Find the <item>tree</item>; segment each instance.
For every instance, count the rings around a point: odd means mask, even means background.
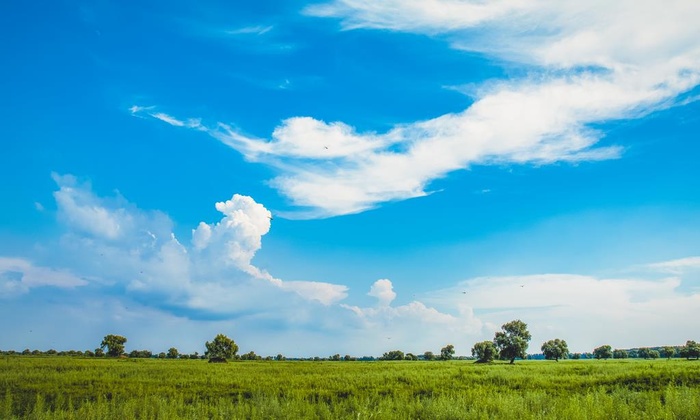
[[[206,342],[205,345],[206,349],[205,356],[209,357],[210,360],[221,361],[225,361],[226,359],[230,359],[234,357],[238,350],[238,345],[230,338],[223,334],[218,334],[212,342]]]
[[[681,357],[685,357],[689,360],[693,358],[700,359],[700,345],[696,342],[692,340],[687,340],[686,345],[681,348],[680,353]]]
[[[564,359],[568,357],[569,349],[568,351],[568,346],[565,340],[557,339],[553,339],[555,340],[550,340],[542,344],[541,350],[543,353],[546,359],[550,360],[554,359],[557,363],[560,358]]]
[[[604,345],[594,349],[593,354],[596,359],[607,359],[612,357],[612,349],[610,345]]]
[[[676,348],[672,346],[664,346],[662,349],[661,355],[666,358],[669,359],[675,356],[676,350]]]
[[[178,350],[176,348],[172,347],[168,350],[166,357],[170,359],[177,359],[179,354]]]
[[[416,361],[418,360],[418,357],[412,353],[407,353],[405,356],[405,360]]]
[[[100,345],[101,349],[107,348],[107,355],[113,357],[118,357],[124,354],[124,344],[128,341],[125,337],[117,335],[106,335]]]
[[[527,328],[527,324],[520,320],[515,320],[502,325],[502,331],[496,332],[494,342],[499,350],[499,357],[504,360],[509,360],[512,365],[516,358],[527,358],[526,352],[528,347],[531,336]]]
[[[436,357],[435,357],[434,353],[430,351],[426,351],[423,356],[424,360],[429,360],[427,361],[435,360]]]
[[[405,357],[403,352],[399,350],[392,350],[394,351],[385,352],[382,357],[382,360],[404,360],[404,356]]]
[[[454,347],[453,345],[449,344],[441,349],[441,353],[440,358],[442,360],[451,360],[455,352]]]
[[[650,353],[651,349],[649,348],[639,348],[637,353],[639,358],[648,359],[650,358]]]
[[[495,345],[492,341],[481,341],[483,342],[476,343],[471,350],[472,355],[477,358],[477,362],[481,363],[485,363],[493,361],[497,355],[498,351]]]
[[[621,349],[615,349],[612,354],[613,358],[616,359],[625,359],[629,357],[629,353],[627,350]]]

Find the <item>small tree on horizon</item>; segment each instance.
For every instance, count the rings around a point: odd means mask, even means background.
[[[527,350],[531,336],[527,328],[527,324],[520,320],[515,320],[502,325],[502,331],[496,332],[494,342],[499,350],[499,357],[504,360],[509,360],[512,365],[516,358],[526,359],[527,355]]]
[[[610,345],[604,345],[594,349],[593,354],[596,359],[608,359],[612,357],[613,356],[612,351],[612,349]]]
[[[455,352],[454,347],[453,345],[449,344],[448,345],[442,348],[441,351],[440,359],[443,360],[450,360],[452,359]]]
[[[205,342],[206,351],[205,354],[210,360],[224,360],[233,358],[236,354],[238,350],[238,345],[230,338],[223,334],[218,334],[212,342]]]
[[[666,346],[662,347],[662,353],[661,355],[666,358],[669,359],[675,356],[676,350],[676,348],[672,346]]]
[[[614,359],[625,359],[629,357],[629,353],[627,350],[623,349],[615,349],[612,355]]]
[[[681,348],[680,353],[681,357],[685,357],[689,360],[695,358],[696,360],[700,359],[700,344],[692,340],[687,340],[686,345]]]
[[[487,363],[493,361],[498,354],[498,351],[495,345],[492,341],[483,341],[475,344],[471,351],[472,356],[476,358],[478,363]]]
[[[550,360],[554,359],[557,363],[560,358],[564,359],[568,357],[569,349],[568,351],[568,346],[565,340],[557,339],[553,339],[555,340],[550,340],[542,344],[541,349],[546,359]]]
[[[104,337],[100,345],[101,350],[107,347],[107,355],[111,357],[118,357],[124,354],[124,345],[127,341],[126,337],[111,334]]]

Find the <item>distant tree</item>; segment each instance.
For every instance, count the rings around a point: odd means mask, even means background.
[[[283,354],[279,354],[276,356],[276,360],[278,361],[282,361],[286,360],[285,356],[281,355]]]
[[[385,352],[382,357],[381,359],[384,360],[404,360],[405,357],[403,352],[399,350],[392,350],[394,351]]]
[[[495,344],[499,350],[499,357],[504,360],[509,360],[512,365],[516,358],[526,359],[527,355],[527,350],[531,336],[527,328],[527,324],[520,320],[515,320],[502,325],[502,331],[496,333],[494,340]]]
[[[449,344],[448,345],[442,348],[441,351],[440,359],[443,360],[450,360],[452,359],[455,352],[454,347],[453,345]]]
[[[117,335],[106,335],[100,345],[101,349],[107,348],[107,355],[111,357],[118,357],[124,354],[124,344],[128,341],[125,337]]]
[[[689,360],[693,358],[700,359],[700,344],[692,340],[687,340],[686,345],[681,348],[680,353],[681,357],[685,357]]]
[[[637,352],[637,354],[639,358],[648,359],[650,358],[650,353],[651,349],[647,348],[639,348]]]
[[[85,350],[84,352],[84,356],[87,357],[94,357],[95,355],[93,351],[89,350]]]
[[[542,344],[541,350],[543,353],[546,359],[550,360],[554,359],[556,362],[561,358],[563,359],[568,357],[569,349],[568,351],[568,346],[565,340],[557,339],[553,339],[555,340],[550,340]]]
[[[152,356],[152,352],[149,350],[134,350],[129,353],[129,357],[132,358],[149,358]]]
[[[54,349],[50,349],[46,351],[46,355],[57,355],[58,352]]]
[[[350,355],[345,355],[343,360],[346,361],[356,361],[357,359],[357,358]]]
[[[418,356],[412,353],[406,353],[405,358],[405,360],[416,361],[418,360]]]
[[[648,354],[649,358],[652,359],[657,359],[660,357],[660,353],[658,350],[652,349],[651,349]]]
[[[262,357],[258,355],[253,351],[248,352],[248,353],[241,355],[240,359],[243,360],[260,360],[263,358]]]
[[[238,350],[238,345],[230,338],[223,334],[218,334],[212,342],[205,342],[206,351],[205,354],[210,360],[224,360],[233,358]]]
[[[666,358],[669,359],[675,356],[676,350],[676,348],[672,346],[664,346],[661,351],[661,355]]]
[[[96,358],[97,357],[104,357],[104,352],[102,348],[96,348],[94,352]]]
[[[31,350],[28,348],[24,349],[21,353],[23,355],[31,355]]]
[[[177,359],[179,354],[178,350],[176,348],[172,347],[170,348],[169,348],[167,352],[166,357],[170,359]]]
[[[426,351],[423,356],[424,360],[435,360],[436,357],[435,357],[434,353],[430,351]]]
[[[471,350],[471,354],[476,358],[478,363],[485,363],[493,361],[498,354],[498,351],[495,345],[492,341],[481,341],[483,342],[476,343]]]
[[[329,360],[334,361],[340,361],[341,359],[341,358],[340,354],[335,354],[331,356],[330,355]]]
[[[161,352],[158,354],[158,358],[161,359],[165,359],[167,356],[165,352]]]
[[[198,353],[199,352],[195,352],[191,354],[187,357],[192,360],[199,359],[200,357]]]
[[[621,349],[615,349],[612,354],[613,358],[616,359],[625,359],[629,357],[629,354],[627,350]]]
[[[604,345],[594,349],[593,354],[596,359],[608,359],[612,357],[612,349],[610,345]]]
[[[581,359],[581,353],[573,353],[572,358],[573,360],[577,360]]]

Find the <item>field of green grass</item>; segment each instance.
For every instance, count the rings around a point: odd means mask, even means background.
[[[513,365],[505,363],[477,364],[470,361],[333,362],[267,361],[210,364],[200,360],[121,359],[8,356],[0,359],[0,418],[59,419],[283,419],[315,418],[328,419],[624,419],[700,419],[700,362],[681,360],[638,360],[520,361]]]

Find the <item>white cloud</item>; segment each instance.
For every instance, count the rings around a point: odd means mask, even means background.
[[[37,266],[25,259],[19,258],[14,258],[0,257],[0,297],[11,296],[27,293],[33,288],[47,286],[62,288],[74,288],[80,286],[84,286],[88,284],[86,280],[75,275],[69,271]]]
[[[681,274],[687,271],[695,269],[700,269],[700,256],[694,256],[674,260],[651,264],[647,267],[657,270],[674,274]]]
[[[700,328],[700,321],[690,316],[700,302],[700,293],[686,293],[681,290],[682,280],[676,277],[644,279],[638,278],[601,278],[590,276],[566,274],[543,274],[539,275],[499,277],[483,277],[467,280],[455,287],[430,294],[425,300],[439,307],[469,306],[485,324],[498,326],[513,319],[520,318],[528,324],[533,335],[530,351],[537,352],[540,343],[553,338],[562,338],[568,342],[572,351],[592,351],[594,345],[608,344],[621,348],[684,343],[688,333]],[[668,322],[674,323],[674,328],[668,328]]]
[[[59,188],[55,195],[60,216],[69,230],[62,240],[61,247],[69,255],[67,263],[79,266],[93,277],[100,278],[103,282],[124,284],[131,293],[157,294],[165,299],[163,303],[170,306],[222,313],[234,313],[242,310],[255,312],[257,304],[264,308],[274,301],[270,296],[279,294],[262,285],[257,286],[251,280],[263,281],[282,293],[292,293],[306,300],[329,305],[345,298],[347,294],[347,286],[311,281],[284,281],[253,265],[253,259],[262,246],[262,237],[270,231],[271,212],[250,197],[234,194],[230,200],[216,203],[215,208],[224,215],[219,222],[208,224],[202,221],[192,232],[192,249],[180,243],[173,233],[173,222],[165,215],[156,211],[145,211],[127,202],[123,197],[105,198],[96,196],[88,183],[80,183],[74,176],[53,174]],[[248,296],[258,296],[258,300],[246,300]]]
[[[396,298],[396,294],[393,290],[393,286],[390,280],[386,279],[380,279],[375,282],[371,287],[367,295],[377,298],[378,302],[380,306],[389,306],[394,299]]]
[[[573,162],[619,158],[622,147],[596,145],[605,134],[592,128],[594,124],[622,119],[638,118],[667,107],[682,104],[678,96],[700,84],[700,28],[693,20],[700,11],[700,4],[678,1],[660,3],[625,0],[617,2],[540,1],[516,0],[485,3],[453,0],[399,1],[339,0],[307,7],[305,14],[340,19],[345,29],[373,28],[423,33],[444,38],[456,48],[480,52],[527,70],[528,76],[500,82],[492,81],[472,89],[475,102],[465,110],[394,127],[385,133],[359,132],[345,122],[326,122],[310,117],[293,117],[282,122],[267,139],[250,138],[222,123],[213,128],[198,128],[244,154],[248,159],[276,167],[281,173],[269,183],[298,206],[297,217],[325,217],[365,211],[385,202],[428,195],[431,182],[453,172],[476,164]]]
[[[263,35],[271,31],[275,27],[271,25],[267,26],[259,25],[257,26],[250,26],[229,30],[225,31],[226,34],[233,35]]]

